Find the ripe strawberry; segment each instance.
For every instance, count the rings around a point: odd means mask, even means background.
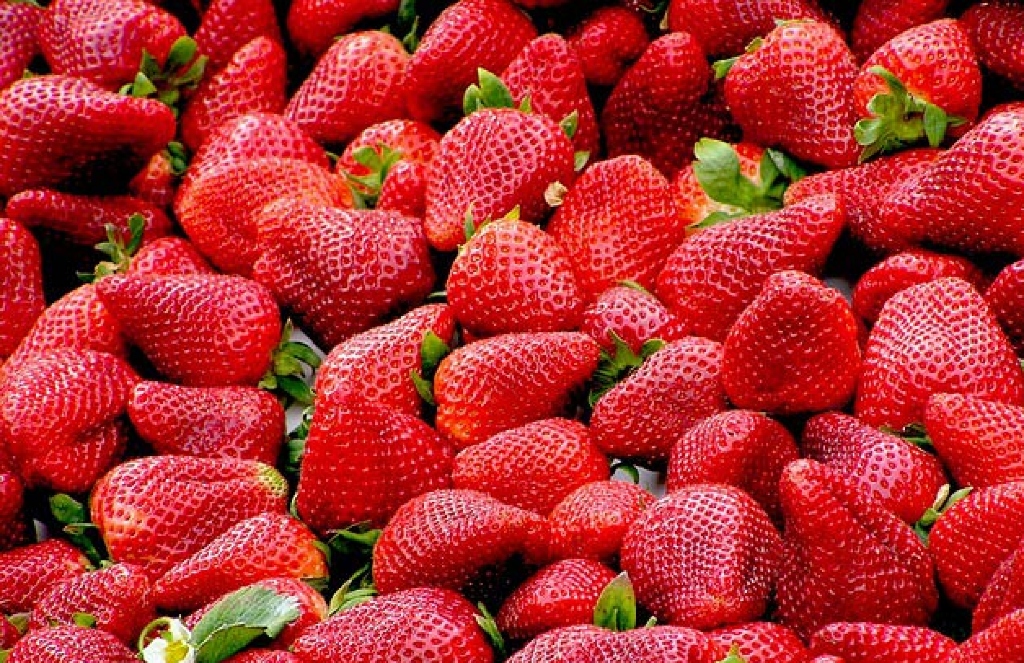
[[[772,0],[768,2],[753,2],[749,0],[670,0],[667,17],[669,31],[688,32],[696,38],[709,56],[731,56],[742,51],[754,39],[766,35],[776,27],[778,21],[791,21],[797,19],[825,20],[826,16],[813,0]]]
[[[573,650],[568,659],[572,661],[600,661],[604,663],[717,663],[727,655],[716,643],[702,633],[689,628],[670,626],[656,626],[651,628],[636,629],[623,632],[606,632],[603,637],[585,640]]]
[[[801,460],[790,464],[783,473],[780,488],[785,523],[784,554],[777,589],[779,622],[806,637],[822,626],[837,621],[867,621],[880,623],[918,625],[926,623],[936,607],[938,600],[931,558],[909,525],[902,522],[880,502],[862,492],[859,486],[837,472],[813,460]]]
[[[621,7],[601,7],[596,9],[578,25],[571,29],[567,37],[568,44],[576,51],[587,83],[594,86],[611,87],[618,83],[628,69],[647,49],[649,40],[643,21],[637,13]]]
[[[725,410],[728,404],[720,381],[723,352],[721,344],[702,338],[688,337],[670,343],[654,353],[632,374],[603,394],[594,407],[590,425],[595,444],[609,456],[641,459],[656,464],[667,460],[673,445],[689,428],[702,419]]]
[[[170,567],[153,585],[153,595],[157,606],[166,611],[181,611],[194,610],[222,595],[258,581],[278,577],[305,579],[327,578],[328,572],[326,560],[315,535],[300,522],[284,514],[263,513],[233,525],[204,547]]]
[[[544,633],[530,640],[526,646],[509,659],[509,663],[560,663],[566,661],[572,661],[581,660],[578,649],[585,643],[608,636],[608,630],[593,625],[585,624],[558,628]]]
[[[1024,441],[1021,434],[1024,429],[1024,407],[992,402],[968,395],[935,393],[929,400],[924,415],[926,429],[936,451],[958,484],[978,489],[999,484],[1024,480]]]
[[[968,282],[954,278],[946,278],[907,288],[894,296],[886,303],[868,340],[855,407],[856,415],[869,425],[900,429],[913,422],[921,422],[928,397],[937,392],[965,393],[1000,402],[1024,405],[1024,375],[1009,343],[985,302]]]
[[[699,42],[687,32],[675,32],[655,40],[615,86],[602,112],[601,123],[609,157],[635,153],[647,159],[670,179],[693,158],[693,145],[701,136],[723,137],[728,118],[724,110],[704,100],[713,78]]]
[[[42,629],[53,626],[72,626],[76,624],[74,618],[76,614],[85,613],[95,618],[95,628],[111,633],[126,644],[133,645],[137,637],[146,625],[157,617],[150,595],[151,582],[142,568],[128,564],[117,564],[97,571],[74,576],[54,585],[34,601],[29,625],[30,629]]]
[[[12,354],[46,307],[43,290],[41,256],[38,244],[32,234],[16,221],[0,217],[0,262],[17,267],[6,272],[0,283],[0,335],[0,358],[5,358]]]
[[[384,525],[401,505],[426,492],[450,487],[451,483],[452,452],[446,442],[432,429],[414,416],[395,411],[384,405],[353,401],[317,404],[306,443],[295,501],[297,512],[310,527],[321,533],[363,523],[378,527]]]
[[[630,285],[612,286],[606,290],[589,306],[584,310],[581,330],[593,338],[607,352],[615,352],[614,335],[619,337],[634,354],[640,354],[643,344],[652,339],[659,339],[667,341],[679,340],[683,323],[670,314],[663,304],[647,291]]]
[[[224,663],[303,663],[303,661],[296,655],[286,651],[259,649],[249,649],[241,652],[225,660]]]
[[[337,172],[362,177],[370,174],[372,170],[355,159],[355,152],[361,148],[370,148],[379,152],[379,146],[383,145],[395,152],[400,152],[401,160],[429,164],[437,154],[441,137],[429,124],[413,120],[401,119],[387,121],[369,126],[351,141],[339,158],[336,166]]]
[[[172,207],[181,178],[187,166],[184,148],[181,144],[172,142],[163,150],[153,155],[143,168],[128,182],[128,189],[131,195],[166,210]]]
[[[532,224],[514,219],[502,219],[487,224],[475,233],[461,249],[451,268],[446,286],[449,303],[456,318],[470,332],[478,337],[513,332],[539,332],[572,330],[579,328],[584,305],[571,264],[562,249],[550,235]]]
[[[426,196],[429,173],[429,166],[421,162],[401,160],[389,170],[388,175],[381,188],[381,192],[377,202],[376,209],[393,212],[422,219],[426,214]]]
[[[283,306],[291,310],[304,324],[304,328],[329,348],[380,323],[395,311],[420,304],[431,291],[435,279],[426,238],[417,220],[388,212],[368,210],[343,210],[295,198],[284,198],[264,208],[256,220],[262,245],[267,249],[253,267],[254,278],[268,287]]]
[[[848,663],[871,663],[877,661],[916,663],[946,663],[957,645],[953,640],[929,628],[868,623],[837,622],[826,626],[814,633],[810,642],[811,653],[815,655],[837,655]]]
[[[566,252],[575,270],[585,299],[592,301],[617,282],[630,279],[649,289],[653,287],[656,275],[670,254],[685,238],[685,227],[679,218],[671,185],[650,163],[638,156],[623,156],[597,163],[586,171],[568,193],[552,219],[548,230]]]
[[[770,275],[789,268],[815,274],[823,265],[842,229],[845,218],[845,208],[840,200],[832,196],[822,196],[809,199],[776,212],[746,217],[703,230],[682,244],[669,258],[658,276],[657,293],[672,313],[689,322],[691,333],[722,341],[735,320],[757,295]]]
[[[22,512],[24,504],[24,487],[13,463],[4,449],[0,446],[0,553],[25,543],[27,531],[27,521]],[[6,634],[0,633],[0,648],[7,648],[4,642]],[[0,621],[0,632],[4,624]]]
[[[14,624],[9,618],[4,618],[0,620],[0,646],[4,649],[11,649],[17,641],[24,634]]]
[[[751,622],[722,628],[710,632],[708,636],[725,650],[737,647],[744,663],[807,663],[810,653],[795,632],[783,626],[769,622]]]
[[[0,151],[6,156],[0,165],[0,195],[8,197],[23,190],[48,186],[112,189],[125,181],[173,138],[175,131],[174,115],[168,107],[155,100],[133,98],[108,92],[90,82],[72,77],[51,75],[18,80],[0,93]]]
[[[830,25],[814,21],[798,21],[777,27],[733,63],[716,68],[720,78],[725,70],[725,97],[734,118],[743,129],[745,140],[765,145],[777,145],[793,156],[830,169],[854,166],[859,149],[852,127],[856,117],[853,86],[857,71],[855,59],[840,34]]]
[[[24,72],[39,52],[39,46],[36,37],[37,27],[44,13],[41,7],[29,3],[5,2],[0,7],[0,91],[22,77]]]
[[[513,640],[525,640],[555,628],[590,623],[594,620],[595,607],[603,590],[616,576],[615,571],[597,562],[583,559],[566,559],[543,568],[516,589],[503,604],[497,616],[499,630]]]
[[[986,663],[990,661],[1002,661],[1015,663],[1024,660],[1024,608],[1007,615],[960,645],[947,659],[947,663]]]
[[[1024,576],[1024,545],[1021,545],[1008,557],[1001,564],[986,586],[974,610],[972,617],[972,630],[976,633],[987,628],[1003,617],[1024,607],[1024,594],[1021,580]]]
[[[997,319],[1013,344],[1016,351],[1020,352],[1024,351],[1024,303],[1021,299],[1024,288],[1024,260],[1015,262],[1003,269],[984,293],[985,298]]]
[[[65,541],[54,539],[0,553],[0,613],[5,615],[29,611],[36,600],[51,588],[65,580],[82,574],[90,569],[89,562],[79,550]]]
[[[465,240],[466,217],[471,214],[476,224],[502,217],[517,207],[524,222],[539,223],[550,209],[544,194],[554,182],[570,188],[575,180],[573,145],[559,125],[547,117],[510,108],[485,108],[468,115],[441,139],[439,152],[432,164],[428,182],[424,228],[432,247],[442,251],[454,250]]]
[[[821,462],[859,486],[863,494],[870,495],[910,525],[916,523],[933,503],[938,492],[947,481],[942,465],[936,457],[925,452],[899,437],[876,429],[851,416],[838,413],[828,413],[814,417],[807,422],[802,434],[801,449],[805,457]]]
[[[742,488],[762,506],[775,522],[781,523],[781,509],[778,490],[778,482],[784,467],[799,457],[795,442],[783,425],[759,413],[741,410],[732,410],[711,416],[698,422],[683,434],[672,447],[667,476],[667,491],[672,492],[693,484],[710,483],[726,484]]]
[[[552,509],[548,517],[549,531],[547,539],[541,543],[545,548],[542,555],[554,560],[562,559],[583,558],[610,564],[618,556],[623,537],[643,511],[656,500],[654,496],[646,490],[632,483],[608,480],[589,483],[577,488]]]
[[[202,14],[202,20],[194,36],[199,52],[208,58],[208,69],[216,71],[227,65],[238,50],[255,39],[264,38],[281,43],[281,34],[272,0],[213,0]]]
[[[398,38],[380,31],[366,31],[343,36],[334,43],[318,62],[316,67],[289,101],[283,115],[297,124],[314,139],[323,144],[343,144],[351,140],[367,127],[384,121],[403,117],[406,109],[402,88],[409,57]]]
[[[329,49],[337,36],[351,32],[353,27],[364,20],[380,17],[398,10],[400,0],[297,0],[291,3],[287,17],[287,29],[292,42],[304,56],[318,56]]]
[[[142,566],[152,580],[157,578],[172,566],[205,546],[234,524],[263,512],[284,513],[287,505],[287,483],[275,469],[262,463],[232,459],[209,459],[184,456],[158,456],[129,461],[118,466],[100,480],[93,489],[90,501],[91,515],[113,560]]]
[[[7,659],[8,663],[137,663],[139,659],[137,655],[114,636],[104,631],[76,626],[61,626],[34,630],[22,637],[10,652]]]
[[[181,119],[181,133],[183,142],[193,151],[199,148],[212,128],[228,119],[252,112],[280,113],[286,106],[287,63],[285,50],[276,40],[263,36],[256,38],[239,48],[223,68],[204,80],[190,97]]]
[[[134,274],[167,275],[214,274],[213,269],[189,240],[177,237],[162,237],[143,245],[135,255],[131,257],[127,273]]]
[[[78,244],[92,246],[107,239],[106,225],[114,225],[123,234],[129,233],[128,220],[133,214],[141,214],[145,220],[144,239],[154,239],[169,234],[173,224],[163,211],[155,205],[130,196],[81,196],[45,189],[23,191],[11,197],[7,204],[6,215],[27,227],[41,227],[63,234]]]
[[[460,0],[446,8],[425,32],[419,45],[409,62],[404,86],[406,102],[412,118],[429,122],[450,117],[456,108],[460,108],[465,89],[477,81],[479,68],[496,73],[502,71],[537,34],[529,18],[507,0]]]
[[[436,428],[460,449],[483,441],[495,434],[534,421],[561,415],[573,392],[581,387],[597,367],[599,356],[598,345],[584,334],[570,332],[508,334],[478,341],[458,349],[442,360],[434,379],[434,396],[438,405]],[[536,362],[538,356],[546,357],[544,362]]]
[[[1007,79],[1019,89],[1024,89],[1024,61],[1021,60],[1019,46],[1024,35],[1024,8],[1013,3],[1000,1],[974,4],[962,17],[978,51],[981,62],[991,71]]]
[[[384,663],[405,658],[412,660],[442,660],[448,663],[491,663],[494,659],[486,637],[476,621],[477,612],[465,598],[450,590],[423,587],[378,597],[337,614],[330,619],[305,631],[295,644],[294,650],[305,663],[327,663],[340,660],[361,661],[367,663]]]
[[[858,60],[863,62],[887,42],[910,29],[939,19],[943,17],[950,0],[914,0],[910,2],[903,0],[864,0],[858,8],[850,35],[851,47]]]

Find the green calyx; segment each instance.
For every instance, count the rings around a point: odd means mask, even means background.
[[[331,616],[371,600],[378,594],[372,580],[371,566],[368,562],[354,572],[334,593],[329,601],[328,615]],[[380,530],[373,530],[379,538]]]
[[[260,381],[258,386],[274,393],[285,407],[295,403],[307,407],[313,404],[314,393],[308,383],[316,369],[320,366],[321,358],[309,345],[291,340],[294,329],[292,322],[288,319],[283,326],[281,341],[272,354],[271,366]]]
[[[506,108],[517,109],[526,113],[532,113],[532,105],[528,95],[517,105],[508,88],[498,76],[483,68],[478,68],[478,83],[469,86],[464,93],[463,102],[464,115],[468,116],[479,110],[485,109]]]
[[[189,160],[187,150],[181,142],[172,141],[165,147],[164,154],[171,166],[171,174],[177,177],[181,177],[187,170]]]
[[[478,605],[479,614],[475,615],[475,619],[478,625],[487,636],[499,660],[504,660],[509,656],[504,638],[499,629],[493,616],[481,601]]]
[[[855,139],[864,149],[859,159],[862,163],[878,155],[893,152],[925,141],[933,148],[941,145],[949,128],[964,125],[967,119],[948,115],[941,107],[914,96],[898,78],[885,68],[875,65],[867,71],[882,78],[889,90],[875,95],[868,103],[868,110],[872,117],[859,120],[854,127]]]
[[[109,275],[127,273],[131,260],[141,245],[145,228],[145,219],[139,212],[130,216],[128,220],[128,236],[126,237],[120,228],[112,224],[106,224],[105,229],[107,240],[94,246],[97,250],[106,255],[110,259],[99,262],[92,273],[78,273],[79,279],[89,284]]]
[[[747,663],[746,659],[741,656],[738,645],[733,645],[730,650],[726,658],[722,659],[719,663]]]
[[[974,488],[966,487],[951,493],[951,486],[947,484],[941,487],[932,506],[927,509],[920,519],[914,526],[914,530],[918,537],[924,545],[928,546],[930,532],[935,523],[952,507],[971,493]]]
[[[426,403],[432,406],[436,405],[433,392],[433,380],[440,363],[451,351],[451,347],[447,344],[434,332],[430,330],[425,333],[421,342],[420,351],[420,370],[413,369],[410,373],[410,377],[413,382],[417,392]]]
[[[905,441],[918,447],[927,450],[933,449],[933,443],[930,437],[929,437],[923,424],[919,423],[912,423],[899,430],[883,426],[880,431],[899,437]]]
[[[87,505],[71,496],[63,493],[59,493],[49,497],[49,508],[54,520],[59,524],[70,542],[78,548],[89,560],[92,565],[97,568],[104,566],[109,557],[97,527],[92,521]]]
[[[641,366],[645,360],[663,347],[666,343],[659,339],[652,339],[645,342],[641,347],[639,353],[635,353],[626,342],[614,332],[610,331],[609,335],[614,344],[614,349],[612,354],[605,350],[601,350],[601,359],[592,379],[591,389],[588,396],[588,401],[591,407],[595,406],[602,396],[619,382]]]
[[[345,172],[356,208],[363,209],[375,207],[380,196],[384,182],[392,167],[403,158],[402,152],[390,148],[382,143],[378,143],[375,147],[363,146],[353,151],[352,156],[355,161],[369,170],[368,174],[358,176]]]
[[[603,589],[595,606],[593,624],[614,631],[626,631],[635,629],[637,625],[637,609],[635,592],[627,572],[622,572]]]
[[[750,42],[746,48],[744,54],[721,60],[714,62],[712,66],[715,74],[715,79],[718,80],[725,78],[739,59],[744,55],[753,53],[760,49],[764,43],[763,37],[757,37]]]
[[[169,106],[177,118],[183,90],[192,90],[196,88],[203,77],[208,60],[207,56],[197,56],[198,46],[193,38],[185,36],[175,41],[163,66],[147,51],[143,51],[138,73],[133,81],[121,87],[120,93],[139,98],[154,98]]]

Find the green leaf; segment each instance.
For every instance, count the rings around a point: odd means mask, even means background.
[[[742,175],[739,156],[731,145],[719,140],[704,137],[696,143],[694,150],[697,161],[692,165],[698,182],[709,197],[718,202],[750,210],[756,192],[752,183]]]
[[[639,283],[635,281],[626,279],[627,280],[621,280],[617,282],[617,285],[625,287],[640,292],[644,294],[653,296],[652,293]]]
[[[574,111],[562,119],[559,125],[563,131],[570,140],[573,139],[578,130],[579,114],[575,109]]]
[[[924,129],[928,142],[931,147],[939,147],[944,139],[949,122],[947,114],[939,107],[933,104],[926,104],[923,115]]]
[[[130,95],[139,98],[145,98],[157,93],[158,89],[146,74],[138,72],[130,89]]]
[[[746,659],[741,656],[739,646],[734,644],[729,651],[727,657],[721,660],[719,663],[747,663]]]
[[[636,628],[637,618],[636,598],[633,586],[627,572],[622,572],[605,587],[599,597],[594,610],[594,625],[615,631],[627,631]]]
[[[49,499],[49,503],[51,512],[56,520],[63,525],[67,525],[75,523],[84,523],[90,521],[90,515],[86,506],[81,502],[66,494],[61,493],[53,495]]]
[[[609,336],[614,345],[614,351],[611,355],[605,350],[601,350],[601,359],[591,381],[591,389],[588,396],[588,401],[591,407],[595,406],[602,396],[626,376],[641,366],[644,358],[634,352],[615,332],[609,330]]]
[[[973,491],[973,487],[966,487],[952,493],[950,485],[946,484],[941,487],[937,494],[932,506],[928,508],[913,528],[918,537],[925,546],[929,546],[929,537],[931,529],[935,524],[947,511]]]
[[[472,204],[470,204],[465,214],[463,227],[465,242],[469,242],[475,234],[478,228],[474,221],[474,217],[472,209]]]
[[[734,56],[736,57],[719,60],[712,64],[716,80],[720,80],[726,77],[731,69],[736,63],[741,56]]]
[[[192,37],[184,36],[177,39],[173,44],[170,50],[166,61],[165,68],[169,70],[176,70],[190,63],[195,58],[198,48],[197,44]]]
[[[499,660],[505,660],[508,654],[504,638],[501,633],[493,617],[481,601],[477,606],[481,614],[475,615],[476,622],[488,637],[491,644],[496,653]]]
[[[807,175],[806,170],[802,167],[792,158],[780,150],[770,148],[765,150],[765,155],[769,158],[781,175],[792,183],[794,183],[802,179]]]
[[[291,596],[283,595],[263,587],[249,586],[228,594],[213,606],[196,625],[192,632],[191,640],[197,651],[197,663],[217,663],[244,649],[258,638],[265,637],[271,640],[277,637],[284,628],[300,616],[297,599]]]
[[[628,476],[632,483],[636,484],[640,484],[640,474],[637,466],[629,462],[621,460],[617,460],[610,466],[610,475],[614,475],[615,473],[620,471],[624,473]]]
[[[574,171],[578,173],[586,167],[591,155],[589,151],[578,151],[574,153]]]
[[[717,211],[711,213],[699,222],[687,226],[689,230],[697,230],[704,229],[740,218],[746,215],[742,212],[738,213],[732,213],[721,211]]]
[[[421,365],[425,375],[433,375],[443,358],[451,352],[451,348],[432,330],[428,330],[424,335],[421,343],[420,350]]]
[[[72,622],[77,626],[85,628],[93,628],[97,625],[97,620],[95,616],[86,612],[74,612],[72,615]]]
[[[315,395],[311,387],[305,383],[302,379],[286,375],[276,377],[277,388],[281,391],[294,402],[303,406],[308,406],[313,404]]]
[[[125,251],[128,257],[134,256],[138,249],[141,245],[145,228],[145,217],[139,213],[134,213],[128,218],[129,239]]]
[[[498,76],[483,68],[478,68],[479,87],[482,93],[482,98],[487,108],[515,108],[516,104],[508,88]]]
[[[422,377],[419,372],[414,369],[410,371],[410,377],[418,394],[423,401],[432,406],[436,406],[436,403],[433,392],[433,382]]]

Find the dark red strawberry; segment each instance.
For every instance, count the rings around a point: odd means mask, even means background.
[[[942,18],[950,1],[948,0],[866,0],[859,5],[850,36],[851,46],[859,61],[864,61],[873,53],[891,39],[914,27]]]
[[[208,68],[212,71],[216,71],[227,65],[238,50],[255,39],[263,37],[277,42],[281,42],[281,34],[272,0],[213,0],[202,14],[202,20],[194,36],[199,52],[208,58]]]
[[[34,57],[40,52],[36,34],[37,27],[44,13],[41,7],[31,3],[5,2],[0,7],[0,61],[0,91],[21,78]]]
[[[23,515],[24,497],[24,487],[15,467],[6,450],[0,447],[0,552],[10,549],[25,543],[27,531],[27,520]],[[0,647],[6,648],[4,635],[0,633]],[[4,625],[0,622],[0,631]]]
[[[1024,609],[1009,614],[963,643],[951,654],[945,663],[987,663],[991,661],[1001,661],[1016,663],[1024,660]]]
[[[1024,585],[1021,581],[1024,577],[1024,544],[1003,561],[988,583],[975,608],[972,617],[972,630],[976,633],[987,628],[1003,617],[1017,610],[1024,608]]]
[[[584,311],[581,330],[591,336],[605,351],[614,352],[615,346],[613,334],[619,337],[636,355],[641,352],[643,344],[652,339],[659,339],[667,341],[679,340],[685,327],[683,322],[675,318],[668,311],[653,295],[641,288],[632,287],[636,284],[609,287]]]
[[[1024,35],[1024,8],[1012,2],[1000,1],[974,4],[962,17],[975,43],[981,62],[990,70],[1008,79],[1019,89],[1024,89],[1024,62],[1020,57],[1019,46]]]
[[[969,395],[935,393],[929,400],[924,415],[926,430],[938,454],[958,484],[978,489],[1003,483],[1024,480],[1024,407],[988,401]]]
[[[156,205],[162,209],[169,209],[173,204],[181,177],[184,173],[187,165],[184,147],[179,143],[172,142],[163,150],[153,155],[143,168],[135,174],[128,184],[128,189],[131,195],[142,200]]]
[[[61,626],[34,630],[19,640],[7,657],[8,663],[137,663],[139,659],[136,653],[112,635],[102,630],[73,626]]]
[[[79,244],[92,246],[107,239],[106,227],[113,224],[123,235],[129,232],[128,220],[134,214],[139,214],[145,219],[144,240],[154,239],[169,234],[172,229],[172,222],[160,208],[143,200],[128,196],[81,196],[45,189],[23,191],[11,197],[7,204],[6,215],[28,227],[39,227],[58,232]]]
[[[807,663],[809,655],[807,648],[796,633],[786,627],[769,622],[752,622],[723,628],[712,631],[707,635],[725,650],[736,648],[744,663]]]
[[[291,3],[287,17],[287,28],[291,40],[303,55],[316,57],[328,50],[337,36],[350,32],[353,27],[364,20],[380,17],[397,10],[399,6],[399,0],[297,0]]]
[[[689,32],[696,38],[710,56],[731,56],[743,51],[752,39],[765,36],[776,27],[778,21],[791,21],[795,19],[813,19],[822,20],[826,17],[814,0],[771,0],[767,1],[737,0],[670,0],[667,17],[669,30]]]
[[[90,569],[89,561],[79,550],[63,540],[55,539],[30,545],[0,553],[0,613],[5,615],[29,611],[36,600],[53,587],[65,580],[83,574]]]
[[[985,298],[1002,327],[1018,352],[1024,351],[1024,303],[1022,299],[1024,291],[1024,261],[1018,261],[1004,268],[984,293]]]
[[[619,81],[633,63],[643,54],[649,43],[649,38],[642,19],[636,12],[620,7],[602,7],[597,9],[569,32],[567,41],[577,54],[587,83],[595,86],[612,87]]]
[[[189,240],[177,237],[163,237],[147,243],[130,259],[127,274],[175,275],[200,274],[214,274],[213,269]]]
[[[542,634],[530,640],[526,646],[509,659],[509,663],[559,663],[582,660],[578,650],[584,643],[609,636],[606,629],[588,624],[564,627],[552,630]]]
[[[884,661],[894,663],[946,663],[956,647],[956,643],[948,637],[928,628],[911,626],[900,626],[885,624],[837,622],[818,630],[811,638],[810,647],[812,655],[838,655],[847,663],[871,663]]]
[[[549,535],[542,544],[545,550],[540,556],[555,559],[585,558],[609,564],[618,556],[623,537],[643,511],[656,500],[654,496],[642,487],[631,483],[619,481],[597,481],[582,486],[565,497],[550,513],[548,518]]]
[[[18,267],[9,270],[0,282],[0,329],[0,359],[11,355],[45,309],[42,278],[42,260],[38,244],[32,234],[16,221],[0,217],[0,263]]]

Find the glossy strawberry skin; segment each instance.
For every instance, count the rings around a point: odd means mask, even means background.
[[[835,655],[850,663],[867,663],[871,661],[900,661],[926,663],[945,663],[956,647],[956,643],[949,638],[929,628],[909,626],[898,626],[883,624],[838,622],[823,627],[812,636],[809,649],[813,655]]]
[[[976,3],[962,17],[975,43],[981,61],[990,70],[1008,79],[1018,88],[1024,88],[1024,64],[1019,57],[1019,45],[1024,32],[1024,9],[1009,2]]]
[[[581,329],[608,351],[614,351],[613,333],[623,340],[635,354],[639,354],[643,344],[649,340],[658,339],[668,341],[679,340],[679,329],[683,324],[669,313],[666,307],[651,294],[628,286],[614,286],[604,291],[597,299],[584,310]]]
[[[29,611],[35,601],[53,587],[65,580],[82,574],[90,569],[89,562],[80,551],[65,541],[55,539],[18,548],[0,554],[0,611],[5,615]]]
[[[29,231],[16,221],[0,216],[0,261],[9,265],[18,265],[17,269],[8,271],[0,284],[0,319],[4,320],[0,327],[0,358],[11,355],[45,308],[42,278],[42,260],[38,244]]]
[[[796,633],[786,627],[770,622],[751,622],[725,627],[711,631],[708,635],[726,651],[735,646],[746,663],[805,663],[810,655],[807,648]]]
[[[0,552],[19,546],[26,542],[27,528],[27,520],[22,512],[24,504],[24,487],[13,463],[4,449],[0,448]],[[0,633],[0,646],[9,646],[4,643],[5,635]]]
[[[960,645],[947,659],[948,663],[982,663],[995,660],[1020,660],[1024,655],[1024,644],[1021,636],[1024,631],[1024,608],[1007,615]]]
[[[208,57],[207,67],[213,72],[227,65],[235,53],[241,48],[255,39],[262,37],[280,43],[281,35],[274,7],[271,0],[213,0],[203,13],[201,22],[194,35],[200,53]]]
[[[583,644],[607,636],[606,629],[589,624],[557,628],[541,634],[528,642],[522,649],[509,659],[509,663],[545,663],[567,661],[582,660],[578,650]]]
[[[929,399],[924,418],[927,432],[939,456],[950,470],[958,485],[979,488],[1016,481],[1024,481],[1024,447],[1019,440],[1024,429],[1024,407],[1002,404],[960,394],[935,394]]]
[[[539,555],[554,560],[560,559],[583,558],[610,564],[618,556],[623,538],[643,511],[656,500],[654,496],[642,487],[628,482],[606,480],[585,484],[566,496],[550,513],[548,519],[548,538],[543,542],[544,552]]]
[[[41,8],[27,3],[4,3],[0,8],[0,57],[0,91],[22,77],[25,70],[39,51],[39,46],[35,35],[37,27],[44,13]]]
[[[287,17],[287,27],[290,38],[301,53],[306,56],[318,56],[329,49],[336,36],[348,33],[355,25],[363,20],[375,18],[396,11],[399,5],[399,0],[297,0],[291,3]]]
[[[1016,351],[1020,352],[1024,351],[1024,306],[1021,293],[1024,293],[1024,261],[1017,261],[1003,269],[984,293],[985,298],[997,318],[1013,344]]]
[[[163,237],[147,243],[131,258],[127,273],[134,274],[173,275],[202,274],[213,274],[214,270],[190,241],[179,237]]]
[[[715,663],[722,660],[727,653],[703,633],[689,628],[673,626],[655,626],[649,629],[637,629],[620,633],[608,632],[602,637],[584,640],[578,647],[573,648],[570,660],[595,661],[606,663]]]
[[[942,18],[950,0],[914,0],[910,2],[895,0],[865,0],[858,9],[850,35],[852,49],[859,61],[867,60],[871,54],[890,40],[912,28]]]
[[[28,227],[40,227],[60,233],[75,243],[91,247],[107,239],[106,225],[115,225],[124,237],[129,234],[128,221],[130,216],[137,213],[143,216],[145,220],[143,235],[145,240],[155,239],[169,234],[174,225],[163,211],[151,203],[129,196],[80,196],[47,189],[35,189],[21,192],[11,197],[7,204],[6,215]]]
[[[61,626],[34,630],[19,640],[11,651],[8,659],[9,663],[136,663],[138,658],[135,652],[122,643],[114,636],[102,630],[85,628],[77,626]]]
[[[401,161],[410,161],[428,164],[433,160],[439,150],[440,134],[427,123],[405,119],[384,121],[370,126],[361,132],[348,144],[338,160],[336,167],[337,172],[360,176],[370,173],[370,169],[355,160],[354,152],[360,148],[368,147],[379,151],[380,143],[401,155]]]
[[[669,4],[667,19],[669,30],[689,32],[698,40],[709,55],[729,57],[741,53],[754,38],[766,35],[775,27],[777,21],[799,19],[824,19],[825,15],[813,0],[772,0],[768,2],[753,2],[749,0],[672,0]]]
[[[972,629],[976,634],[987,628],[1006,616],[1024,607],[1024,597],[1021,580],[1024,575],[1024,546],[1020,546],[1002,562],[986,586],[972,614]]]
[[[602,7],[597,9],[569,32],[566,40],[578,55],[586,81],[590,85],[608,87],[614,86],[626,72],[631,64],[641,56],[649,44],[649,38],[642,20],[635,12],[619,7]]]

